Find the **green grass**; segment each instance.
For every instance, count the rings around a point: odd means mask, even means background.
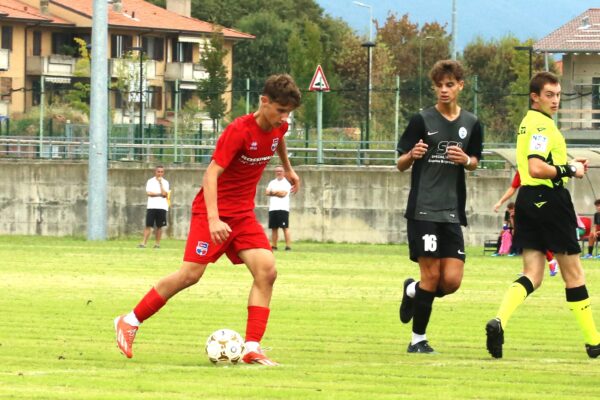
[[[162,250],[136,249],[136,239],[88,243],[83,239],[0,236],[0,399],[428,399],[599,399],[600,360],[587,359],[581,336],[565,303],[561,278],[546,278],[544,285],[516,312],[507,329],[504,360],[492,360],[485,350],[484,324],[493,316],[506,289],[520,268],[520,259],[483,257],[480,248],[469,249],[464,282],[458,293],[436,301],[427,336],[439,355],[407,355],[406,349],[410,336],[410,326],[398,323],[398,303],[404,277],[417,275],[417,267],[407,259],[407,246],[297,243],[290,253],[276,252],[279,275],[273,300],[271,319],[263,344],[273,349],[268,354],[283,365],[278,368],[248,366],[214,367],[204,355],[204,340],[214,330],[227,327],[244,334],[247,295],[251,277],[244,267],[232,267],[226,259],[209,268],[199,284],[175,296],[160,313],[144,323],[136,338],[133,360],[124,359],[115,346],[112,318],[131,309],[158,279],[180,265],[184,242],[165,239]],[[596,309],[596,319],[600,324],[600,261],[585,261],[589,290]]]

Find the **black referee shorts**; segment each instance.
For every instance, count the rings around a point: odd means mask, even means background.
[[[580,253],[580,247],[577,238],[577,223],[574,209],[569,191],[564,188],[552,188],[545,186],[521,186],[515,204],[515,225],[513,243],[518,248],[538,250],[544,252],[548,250],[558,253],[576,254]]]
[[[274,210],[269,212],[269,220],[268,225],[269,229],[285,228],[289,228],[289,211],[281,210]]]

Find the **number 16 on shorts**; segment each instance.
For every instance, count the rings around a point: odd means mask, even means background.
[[[430,234],[426,234],[422,236],[423,244],[423,250],[426,252],[435,252],[437,249],[437,239],[436,235]]]

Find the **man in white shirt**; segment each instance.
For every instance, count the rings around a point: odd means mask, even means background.
[[[280,227],[283,231],[286,244],[285,251],[291,250],[291,239],[289,229],[289,219],[290,197],[291,184],[284,178],[284,168],[278,165],[275,169],[276,178],[269,182],[265,194],[270,197],[269,204],[269,220],[268,227],[272,230],[271,241],[272,250],[277,250],[278,234],[278,230]]]
[[[164,177],[164,167],[159,165],[155,169],[155,176],[148,180],[146,186],[146,190],[148,198],[147,202],[146,223],[143,235],[143,241],[137,246],[144,249],[153,228],[155,228],[155,243],[154,248],[160,248],[160,242],[162,233],[162,229],[167,223],[167,213],[169,206],[169,195],[170,191],[169,182]]]

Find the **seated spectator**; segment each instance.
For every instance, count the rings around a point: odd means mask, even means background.
[[[600,235],[600,199],[596,199],[594,203],[596,210],[594,215],[590,233],[588,239],[588,252],[581,258],[588,259],[593,258],[592,253],[597,240]],[[596,258],[600,258],[600,257],[597,253]]]

